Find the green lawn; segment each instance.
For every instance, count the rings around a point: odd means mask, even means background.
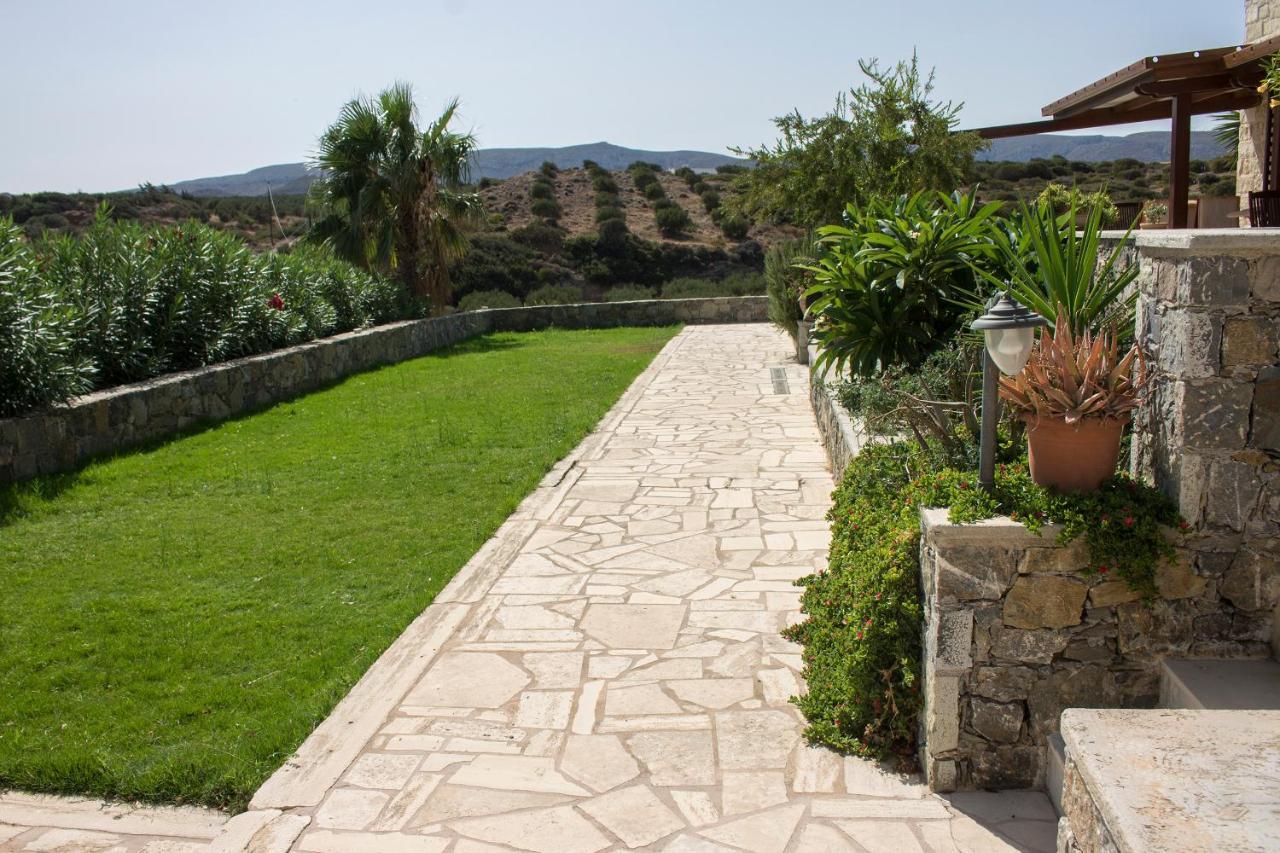
[[[74,476],[36,481],[3,496],[0,541],[0,787],[239,808],[492,533],[550,467],[580,441],[676,330],[664,328],[491,335],[420,359],[356,376],[323,391],[138,452],[89,466]]]

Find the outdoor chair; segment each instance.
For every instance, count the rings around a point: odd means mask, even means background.
[[[1280,190],[1267,190],[1248,193],[1250,223],[1251,227],[1280,227]]]

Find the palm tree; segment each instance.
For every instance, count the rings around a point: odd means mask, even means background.
[[[475,139],[472,135],[448,130],[459,104],[455,98],[423,132],[417,125],[417,112],[410,84],[396,83],[373,99],[356,98],[344,105],[337,121],[322,135],[314,162],[323,175],[312,187],[310,202],[318,213],[309,238],[330,245],[337,254],[359,265],[398,277],[409,293],[428,299],[437,308],[447,305],[450,295],[449,265],[467,251],[466,225],[480,213],[480,200],[476,194],[465,191]]]
[[[1217,142],[1232,156],[1238,156],[1241,118],[1241,113],[1237,111],[1216,114],[1214,118],[1217,122],[1212,131]]]

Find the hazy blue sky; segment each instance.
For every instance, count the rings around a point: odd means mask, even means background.
[[[0,191],[103,190],[244,171],[257,166],[303,160],[345,100],[403,78],[415,85],[421,106],[431,111],[455,94],[463,101],[463,119],[485,147],[562,145],[603,140],[648,149],[692,148],[714,151],[773,139],[771,117],[798,107],[807,115],[827,110],[836,92],[858,81],[857,58],[897,60],[918,49],[923,64],[936,67],[940,96],[965,103],[962,123],[971,126],[1036,119],[1043,104],[1147,54],[1237,43],[1243,36],[1243,0],[792,0],[598,2],[435,0],[148,2],[137,0],[0,0],[0,75],[6,97],[0,134]]]

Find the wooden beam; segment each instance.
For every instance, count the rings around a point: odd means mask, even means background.
[[[1150,100],[1132,109],[1104,108],[1065,118],[979,128],[970,130],[987,139],[993,139],[1023,136],[1171,118],[1172,112],[1170,99]],[[1217,94],[1203,100],[1192,98],[1190,108],[1191,114],[1198,115],[1247,108],[1257,105],[1261,96],[1253,91],[1237,91],[1229,94]]]
[[[1139,94],[1157,98],[1174,96],[1180,94],[1207,93],[1233,89],[1232,75],[1224,72],[1219,74],[1173,80],[1145,82],[1135,87],[1135,91]]]
[[[1170,188],[1168,218],[1170,228],[1188,228],[1188,204],[1190,173],[1190,126],[1192,99],[1191,94],[1183,93],[1175,96],[1171,102],[1171,112],[1172,126],[1170,156]]]

